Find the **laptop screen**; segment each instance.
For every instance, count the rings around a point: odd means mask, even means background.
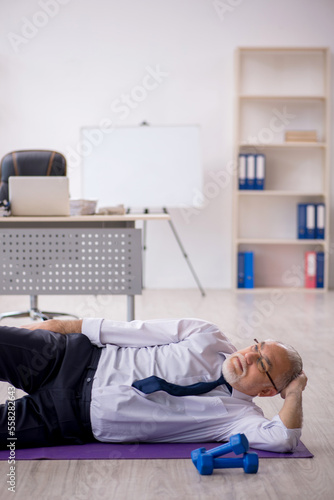
[[[9,188],[9,198],[11,209],[11,215],[18,216],[67,216],[70,214],[69,191],[69,178],[62,176],[14,176],[9,178],[8,182]]]

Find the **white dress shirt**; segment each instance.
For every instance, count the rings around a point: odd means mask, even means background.
[[[301,429],[287,429],[277,415],[271,421],[265,418],[261,409],[253,403],[252,398],[234,389],[231,396],[226,386],[222,385],[203,395],[176,397],[162,391],[145,394],[131,386],[134,381],[154,375],[176,384],[187,385],[202,381],[211,381],[220,378],[223,360],[236,349],[215,325],[197,319],[159,320],[123,322],[93,318],[85,318],[81,330],[93,344],[103,348],[92,386],[91,421],[94,438],[104,442],[193,442],[226,441],[235,433],[244,433],[247,437],[251,447],[279,452],[290,451],[294,449],[301,434]]]

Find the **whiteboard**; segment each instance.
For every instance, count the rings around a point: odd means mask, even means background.
[[[81,140],[93,142],[88,155],[83,156],[82,169],[82,189],[84,198],[98,200],[98,208],[122,204],[128,208],[141,208],[193,206],[198,198],[198,191],[202,192],[202,171],[200,155],[200,130],[198,126],[146,126],[120,127],[105,131],[101,129],[85,127],[81,129]]]

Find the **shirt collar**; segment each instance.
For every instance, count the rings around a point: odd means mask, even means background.
[[[253,399],[253,397],[241,392],[237,390],[232,387],[232,397],[234,397],[238,399],[240,399],[251,402]]]

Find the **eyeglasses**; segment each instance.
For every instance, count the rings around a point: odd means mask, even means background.
[[[268,362],[262,355],[260,349],[260,343],[255,338],[254,340],[256,343],[254,349],[255,347],[255,351],[259,354],[259,358],[257,360],[257,366],[260,372],[262,373],[266,373],[271,383],[277,392],[279,393],[279,392],[272,378],[269,373],[270,366],[269,366]]]

